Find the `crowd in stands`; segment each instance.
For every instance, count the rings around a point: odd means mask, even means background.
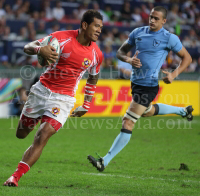
[[[100,38],[98,44],[104,53],[104,61],[102,65],[102,71],[110,70],[110,68],[115,69],[131,69],[131,67],[127,66],[116,58],[116,51],[123,42],[127,39],[130,32],[136,27],[141,26],[148,25],[148,19],[150,11],[155,5],[164,5],[169,11],[165,28],[179,37],[185,47],[191,49],[192,53],[193,61],[186,71],[187,72],[200,72],[200,57],[198,48],[200,48],[200,0],[187,1],[177,0],[135,0],[125,1],[115,0],[123,4],[116,9],[113,5],[113,0],[108,4],[106,0],[102,1],[95,1],[89,0],[79,1],[81,0],[56,1],[50,0],[40,1],[39,9],[33,6],[33,1],[29,0],[0,0],[0,41],[25,41],[29,42],[43,37],[55,31],[62,30],[67,30],[74,29],[73,24],[78,24],[85,11],[92,8],[99,11],[104,16],[104,27]],[[24,56],[13,65],[11,65],[12,62],[8,59],[7,54],[2,54],[0,58],[1,64],[5,65],[5,67],[20,66],[27,64],[32,64],[35,66],[40,67],[37,62],[37,58],[35,57]],[[178,66],[180,59],[174,54],[170,52],[163,66],[164,69],[174,69]],[[12,29],[7,23],[7,21],[24,21],[26,25],[18,29],[18,32],[10,30]],[[63,6],[72,6],[69,14]],[[103,5],[102,2],[106,2]],[[48,25],[50,22],[51,26]]]

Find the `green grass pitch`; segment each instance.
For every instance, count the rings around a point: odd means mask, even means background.
[[[17,188],[0,186],[0,196],[60,196],[73,195],[112,196],[116,195],[125,196],[200,196],[200,117],[195,116],[193,122],[188,124],[187,120],[174,116],[160,117],[141,118],[133,131],[132,137],[129,143],[110,163],[103,173],[99,173],[88,161],[86,158],[88,154],[95,155],[95,151],[104,157],[121,129],[121,118],[69,118],[64,127],[50,139],[39,160],[31,169],[27,174],[22,177]],[[18,119],[0,119],[0,179],[1,185],[13,173],[24,152],[32,143],[36,129],[25,139],[21,140],[15,137],[15,129],[17,125]],[[186,164],[190,170],[179,170],[181,163]]]

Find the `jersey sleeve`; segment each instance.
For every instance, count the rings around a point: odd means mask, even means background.
[[[135,46],[135,41],[136,35],[138,28],[134,29],[129,35],[129,38],[127,39],[127,43],[133,46]]]
[[[37,40],[40,44],[41,44],[45,37],[42,38]]]
[[[171,34],[169,39],[168,46],[169,49],[176,53],[179,52],[182,48],[182,44],[178,37],[179,36],[174,35],[176,34]]]
[[[100,67],[104,58],[103,54],[101,51],[99,54],[95,52],[94,53],[93,65],[90,67],[89,66],[88,73],[91,75],[97,75],[100,71]]]

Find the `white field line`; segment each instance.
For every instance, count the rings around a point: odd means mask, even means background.
[[[131,179],[130,178],[145,180],[149,180],[149,179],[161,181],[167,181],[178,182],[179,180],[173,179],[168,179],[170,178],[166,179],[161,178],[149,177],[145,177],[133,176],[117,175],[108,174],[96,173],[90,173],[82,172],[83,175],[91,175],[98,176],[113,177],[118,177]],[[179,181],[187,183],[189,182],[194,183],[200,183],[200,181],[186,180],[181,180]]]

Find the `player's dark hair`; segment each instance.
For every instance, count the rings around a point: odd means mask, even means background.
[[[94,10],[91,9],[91,10],[86,11],[83,16],[81,22],[81,29],[82,27],[82,23],[85,22],[89,25],[94,21],[94,17],[95,18],[99,19],[103,21],[103,17],[98,11]]]
[[[153,8],[156,12],[157,11],[162,12],[164,20],[165,19],[167,18],[167,9],[165,7],[161,6],[157,6]]]

